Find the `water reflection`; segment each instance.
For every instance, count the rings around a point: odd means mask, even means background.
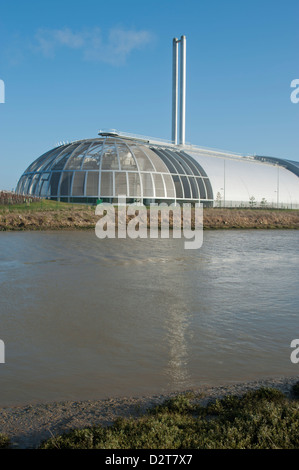
[[[169,311],[166,313],[165,324],[167,332],[166,339],[168,346],[168,362],[164,372],[168,377],[170,387],[179,390],[184,388],[188,388],[191,384],[191,377],[188,369],[189,355],[187,341],[187,334],[189,329],[188,316],[182,305],[175,304],[170,306]]]
[[[184,250],[182,240],[98,240],[92,232],[0,233],[0,337],[6,344],[6,365],[0,367],[0,401],[1,405],[41,401],[102,398],[110,396],[146,394],[195,387],[206,383],[212,385],[230,381],[248,380],[266,376],[297,374],[297,368],[290,361],[290,343],[298,334],[299,272],[298,231],[220,231],[204,233],[204,244],[200,250]]]

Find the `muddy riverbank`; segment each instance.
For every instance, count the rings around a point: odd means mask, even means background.
[[[94,229],[96,224],[100,217],[96,215],[91,208],[81,209],[77,207],[66,210],[50,210],[4,211],[0,213],[0,231],[50,230]],[[228,209],[206,208],[204,211],[204,219],[203,221],[204,229],[299,229],[299,210],[251,209]],[[148,213],[148,228],[150,227],[149,222],[149,210]],[[170,216],[170,227],[172,227],[172,219]],[[127,216],[127,222],[133,217]],[[194,216],[191,221],[194,227]]]

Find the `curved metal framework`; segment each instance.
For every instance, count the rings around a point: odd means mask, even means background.
[[[281,166],[287,169],[299,177],[299,162],[294,161],[290,160],[286,160],[279,158],[275,157],[261,156],[254,156],[255,159],[260,161],[267,162],[271,163],[272,164]]]
[[[195,202],[213,202],[212,186],[206,173],[198,162],[185,152],[162,146],[152,145],[134,140],[111,136],[104,136],[99,138],[79,141],[57,147],[42,155],[29,166],[19,180],[16,191],[21,194],[54,199],[83,202],[94,198],[112,202],[119,196],[126,196],[127,200],[153,202],[161,200]]]

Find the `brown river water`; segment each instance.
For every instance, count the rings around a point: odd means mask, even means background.
[[[5,364],[0,364],[0,406],[68,400],[96,399],[119,396],[136,396],[190,389],[205,385],[217,385],[277,376],[295,376],[299,371],[299,365],[290,361],[290,342],[299,336],[299,272],[298,231],[288,230],[228,231],[205,231],[203,246],[197,250],[185,250],[183,240],[111,239],[99,240],[92,231],[0,233],[0,337],[5,343]]]

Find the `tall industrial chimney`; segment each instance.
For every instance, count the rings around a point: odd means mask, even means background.
[[[178,42],[179,42],[177,38],[173,38],[173,58],[172,81],[172,140],[176,145],[178,141],[177,135],[178,117]]]
[[[173,39],[173,59],[172,102],[172,140],[177,146],[178,140],[178,44],[180,43],[181,48],[180,51],[180,123],[179,127],[180,131],[180,145],[185,145],[185,123],[186,101],[186,36],[181,36],[180,41],[176,38]]]
[[[185,123],[186,101],[186,36],[181,36],[181,58],[180,89],[180,144],[185,146]]]

